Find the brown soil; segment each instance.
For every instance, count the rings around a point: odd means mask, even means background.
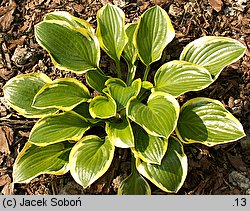
[[[12,184],[12,169],[15,158],[22,148],[28,137],[35,120],[24,118],[9,107],[3,97],[2,86],[11,78],[18,74],[39,71],[43,72],[53,79],[60,77],[75,77],[80,80],[84,81],[84,77],[58,70],[52,64],[48,55],[37,43],[34,38],[34,25],[41,21],[46,13],[56,10],[68,11],[75,16],[85,19],[96,27],[96,13],[106,2],[111,2],[122,8],[126,14],[126,22],[135,22],[144,11],[155,4],[159,5],[168,12],[176,31],[176,37],[170,44],[164,52],[163,58],[153,66],[156,68],[168,60],[178,59],[180,53],[185,45],[195,39],[205,35],[227,36],[238,40],[249,48],[241,60],[225,68],[216,82],[204,90],[197,92],[190,92],[184,95],[179,99],[181,103],[193,97],[200,96],[208,97],[219,100],[243,125],[247,136],[238,142],[208,148],[199,144],[193,145],[185,145],[184,148],[189,160],[188,177],[178,194],[250,194],[250,110],[249,96],[250,80],[250,2],[246,0],[193,0],[189,1],[181,0],[134,0],[130,1],[120,0],[24,0],[1,0],[0,5],[0,188],[1,194],[25,194],[29,195],[46,194],[116,194],[119,183],[129,174],[130,166],[127,155],[129,151],[118,149],[116,153],[116,158],[107,172],[101,178],[88,188],[84,190],[74,182],[69,173],[63,176],[43,175],[39,176],[27,184]],[[101,67],[111,75],[114,71],[114,63],[103,53]],[[166,193],[152,185],[152,194],[166,194]]]

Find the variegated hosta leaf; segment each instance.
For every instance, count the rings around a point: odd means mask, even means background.
[[[78,183],[84,187],[82,188],[86,188],[94,182],[104,174],[108,169],[112,161],[114,154],[115,148],[113,144],[109,140],[107,137],[103,140],[99,137],[92,135],[88,135],[90,136],[85,136],[82,140],[78,141],[75,146],[71,150],[69,159],[70,169],[71,174],[77,183]]]
[[[175,35],[174,29],[172,25],[169,17],[165,10],[157,5],[149,9],[144,12],[140,19],[136,30],[134,39],[135,45],[138,51],[139,56],[142,62],[148,67],[152,62],[159,60],[165,47],[171,42]]]
[[[138,125],[133,125],[133,129],[135,142],[135,148],[132,148],[132,152],[138,157],[145,162],[152,163],[160,165],[161,161],[165,154],[167,149],[168,143],[168,139],[160,137],[149,135],[143,128]]]
[[[245,54],[246,47],[237,40],[226,37],[205,36],[195,40],[187,45],[183,50],[180,57],[180,60],[184,60],[190,62],[200,65],[206,68],[216,79],[220,73],[223,68],[241,58]]]
[[[90,103],[89,110],[90,113],[93,118],[108,119],[106,118],[114,117],[116,114],[116,104],[113,98],[108,94],[105,95],[107,96],[102,96],[100,95],[93,98]]]
[[[112,79],[108,79],[105,84],[107,87],[108,92],[112,97],[115,101],[117,105],[117,111],[119,111],[125,108],[127,104],[127,103],[131,97],[136,96],[139,94],[141,86],[141,79],[139,78],[132,82],[131,86],[127,86],[125,82],[124,83],[121,79],[115,78],[110,78]]]
[[[200,143],[209,146],[213,146],[219,144],[235,141],[245,136],[244,130],[241,124],[231,113],[227,111],[219,101],[206,98],[195,98],[188,101],[181,107],[181,111],[176,132],[181,140],[186,143]]]
[[[122,181],[118,189],[118,195],[150,195],[151,193],[151,189],[148,183],[139,173],[136,168],[134,163],[133,163],[132,164],[131,174],[126,178]],[[132,159],[132,163],[133,161],[134,162],[135,159]]]
[[[91,32],[84,28],[75,28],[70,25],[66,21],[50,20],[41,22],[35,26],[35,36],[37,41],[42,47],[48,51],[50,55],[55,66],[60,69],[65,70],[71,71],[79,74],[87,72],[89,70],[94,70],[98,68],[100,57],[100,49],[98,40],[96,36]]]
[[[100,43],[101,48],[113,59],[116,61],[119,61],[123,50],[127,42],[127,37],[125,31],[125,15],[123,11],[121,9],[114,5],[110,4],[107,4],[101,8],[97,13],[97,36]]]
[[[207,87],[213,82],[213,80],[210,74],[207,69],[203,67],[189,62],[183,61],[178,61],[177,60],[166,63],[159,68],[156,73],[154,78],[155,86],[152,91],[161,91],[166,92],[176,97],[186,92],[191,91],[197,91]]]
[[[132,97],[128,104],[126,109],[127,115],[130,119],[138,124],[145,129],[147,133],[151,135],[156,136],[168,138],[175,128],[177,124],[177,120],[179,115],[179,105],[176,99],[172,95],[162,92],[153,92],[149,97],[148,101],[146,105],[140,102],[136,97]]]
[[[120,119],[116,120],[116,119],[112,121],[106,122],[106,132],[108,135],[109,139],[116,147],[125,148],[134,147],[134,138],[132,129],[128,118],[124,115],[122,115],[122,117]]]
[[[101,93],[106,86],[105,87],[105,82],[111,77],[104,75],[98,71],[94,70],[91,70],[87,72],[86,77],[86,81],[88,85],[100,93]]]
[[[100,119],[96,119],[92,118],[91,114],[90,116],[89,107],[89,103],[85,102],[82,103],[76,106],[73,110],[75,112],[84,117],[86,121],[87,121],[91,124],[95,124],[101,121]]]
[[[132,82],[135,76],[136,70],[136,65],[135,63],[138,57],[138,53],[136,47],[135,49],[134,40],[134,35],[137,24],[135,23],[131,23],[133,24],[128,24],[124,27],[126,28],[125,30],[128,37],[128,41],[124,48],[122,55],[126,62],[128,67],[127,77],[126,81],[127,85],[131,85]]]
[[[131,67],[135,62],[137,58],[138,55],[137,50],[134,45],[133,39],[135,30],[137,26],[136,22],[131,24],[128,24],[124,27],[127,29],[125,29],[128,39],[128,41],[124,48],[123,52],[122,53],[123,58],[125,59],[129,67],[131,68]]]
[[[71,15],[67,12],[63,11],[56,11],[49,13],[45,15],[44,20],[51,20],[64,21],[71,25],[73,27],[80,28],[84,28],[88,30],[93,33],[94,33],[94,29],[89,22],[88,22],[84,20]]]
[[[120,195],[151,195],[151,190],[150,186],[146,180],[138,173],[136,173],[132,172],[129,176],[122,181],[118,190],[117,194]]]
[[[171,136],[169,140],[168,148],[166,153],[162,160],[161,165],[147,163],[142,161],[138,157],[136,165],[139,172],[141,174],[149,180],[155,185],[161,189],[166,192],[172,192],[177,193],[182,186],[184,182],[187,175],[187,171],[188,167],[187,157],[184,152],[182,145],[177,139]]]
[[[11,79],[7,82],[3,88],[3,91],[5,99],[9,102],[10,106],[22,115],[28,118],[39,118],[57,111],[57,109],[43,109],[43,110],[32,107],[32,103],[35,96],[38,92],[46,83],[50,83],[52,81],[49,77],[42,73],[32,73],[28,74],[25,74],[19,75]]]
[[[60,78],[62,79],[57,79],[50,83],[48,83],[42,87],[36,95],[34,99],[33,104],[32,106],[39,109],[50,108],[56,108],[67,111],[71,110],[80,103],[88,101],[90,99],[90,95],[89,91],[86,86],[79,81],[73,78]]]
[[[41,174],[50,174],[61,175],[67,173],[69,169],[68,163],[70,150],[74,145],[67,142],[63,142],[54,144],[48,146],[42,147],[34,145],[29,142],[27,142],[22,150],[16,159],[13,168],[13,177],[14,183],[28,183],[32,179],[37,176]]]
[[[142,88],[146,90],[151,90],[154,86],[151,82],[147,81],[142,81]]]
[[[41,119],[36,123],[32,129],[30,134],[29,141],[34,144],[41,146],[44,146],[67,140],[72,140],[76,141],[82,138],[82,137],[86,130],[90,129],[90,123],[83,117],[75,112],[71,111],[70,111],[62,113],[51,115],[45,117]]]

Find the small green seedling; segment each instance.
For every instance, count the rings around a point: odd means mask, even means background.
[[[147,180],[151,181],[155,185],[164,191],[176,193],[182,186],[187,175],[188,163],[183,148],[183,144],[199,143],[208,146],[232,142],[245,136],[243,128],[239,121],[223,107],[219,101],[207,98],[195,98],[187,101],[184,105],[180,106],[176,98],[189,91],[196,91],[206,88],[216,80],[223,68],[241,58],[247,48],[236,40],[224,37],[206,36],[193,41],[184,48],[178,60],[170,61],[162,65],[156,72],[152,82],[147,81],[151,64],[161,58],[163,51],[176,35],[168,14],[158,6],[152,7],[144,12],[137,23],[125,24],[125,16],[122,10],[112,4],[106,4],[97,12],[97,27],[96,31],[87,21],[74,17],[66,12],[53,12],[46,15],[43,21],[35,26],[35,36],[37,41],[49,54],[55,66],[59,69],[85,75],[88,86],[94,89],[98,93],[94,98],[83,83],[73,78],[61,78],[52,81],[49,77],[42,73],[33,73],[19,75],[9,80],[4,87],[4,95],[13,109],[28,118],[40,118],[34,126],[30,133],[29,139],[15,161],[13,172],[13,179],[15,183],[24,183],[41,174],[50,174],[61,175],[69,171],[76,182],[86,188],[103,175],[109,168],[114,157],[115,148],[130,148],[132,153],[131,163],[131,173],[121,184],[117,194],[150,194],[151,190]],[[117,78],[113,78],[104,74],[99,65],[101,48],[116,63]],[[141,78],[135,78],[136,71],[143,71],[137,68],[138,59],[146,66]],[[125,59],[127,67],[126,71],[120,67],[121,57]]]

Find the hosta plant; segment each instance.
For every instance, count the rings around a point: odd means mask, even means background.
[[[35,36],[37,41],[49,54],[54,65],[59,69],[85,75],[87,85],[73,78],[60,78],[52,81],[49,77],[42,73],[21,74],[8,81],[4,87],[4,95],[11,106],[23,116],[29,118],[40,118],[31,130],[29,139],[15,161],[13,172],[13,179],[15,183],[29,182],[33,178],[43,173],[61,175],[69,171],[76,182],[86,188],[103,175],[109,168],[114,157],[115,148],[131,148],[131,174],[123,180],[117,194],[151,194],[149,181],[164,191],[176,193],[182,186],[187,175],[188,164],[187,157],[183,149],[183,144],[199,143],[208,146],[232,142],[240,139],[245,135],[242,125],[232,114],[228,112],[218,100],[201,97],[192,99],[180,106],[176,97],[190,91],[196,91],[206,88],[216,80],[224,67],[234,62],[243,56],[246,47],[236,40],[224,37],[204,36],[189,43],[182,51],[179,60],[169,61],[156,70],[153,81],[147,81],[153,63],[161,58],[163,51],[176,35],[168,14],[158,6],[152,7],[144,12],[137,23],[125,24],[125,16],[122,10],[108,3],[97,12],[97,26],[96,30],[86,21],[72,16],[66,12],[53,12],[46,15],[43,21],[35,26]],[[106,76],[99,65],[101,48],[116,64],[117,77]],[[127,68],[120,68],[121,56],[126,60]],[[139,60],[146,67],[138,69],[137,65]],[[93,96],[93,89],[98,93]],[[91,87],[91,92],[87,87]]]

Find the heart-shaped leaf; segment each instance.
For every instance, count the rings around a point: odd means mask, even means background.
[[[94,29],[89,22],[88,22],[84,20],[71,15],[67,12],[63,11],[56,11],[49,13],[45,15],[44,20],[51,20],[64,21],[71,25],[72,26],[78,28],[84,28],[88,30],[93,33],[94,33]]]
[[[10,106],[22,115],[28,118],[39,118],[57,111],[57,109],[37,109],[33,107],[32,108],[32,103],[35,96],[38,92],[46,83],[50,83],[52,81],[49,77],[42,73],[32,73],[28,74],[25,74],[19,75],[11,79],[7,82],[3,88],[4,95],[5,99],[9,102]]]
[[[90,113],[93,118],[97,118],[106,119],[112,117],[114,117],[116,114],[116,104],[113,98],[108,94],[105,95],[107,96],[102,96],[100,95],[93,98],[90,103],[89,110]]]
[[[187,175],[187,171],[188,167],[187,158],[183,150],[182,144],[175,138],[171,136],[169,139],[168,149],[163,159],[162,160],[161,165],[147,163],[142,161],[138,157],[136,165],[138,172],[148,179],[154,184],[161,189],[166,192],[172,192],[177,193],[182,186],[184,182]]]
[[[110,4],[107,4],[101,8],[97,13],[97,36],[100,43],[101,48],[113,59],[116,61],[119,61],[123,50],[127,42],[127,37],[125,31],[125,15],[123,11],[121,9],[114,5]]]
[[[177,124],[177,120],[179,115],[179,105],[176,99],[172,95],[162,92],[153,92],[149,97],[148,101],[146,105],[140,102],[136,97],[132,97],[128,104],[126,109],[127,115],[130,119],[138,124],[144,128],[150,135],[168,138],[175,128]]]
[[[63,142],[55,144],[50,145],[45,147],[42,147],[34,145],[29,142],[27,142],[22,150],[16,159],[13,168],[13,177],[14,183],[28,183],[32,179],[41,174],[50,174],[61,175],[67,173],[69,169],[68,163],[70,150],[74,145],[67,142]]]
[[[160,137],[149,135],[143,128],[138,125],[133,125],[134,138],[135,142],[135,148],[131,148],[131,149],[135,155],[145,162],[150,163],[152,163],[160,165],[161,161],[165,154],[167,149],[168,143],[168,139]]]
[[[110,77],[103,74],[99,71],[93,70],[91,70],[87,72],[86,77],[86,81],[88,85],[100,93],[102,93],[103,89],[106,87],[105,84],[105,83]]]
[[[187,45],[183,50],[180,57],[180,60],[184,60],[190,62],[200,65],[206,68],[216,79],[220,73],[223,68],[232,63],[236,61],[243,56],[247,48],[237,40],[226,37],[205,36],[195,40]]]
[[[90,97],[90,94],[86,86],[79,81],[73,78],[60,78],[62,79],[57,79],[50,83],[48,83],[42,87],[36,95],[34,99],[33,104],[32,106],[39,109],[50,108],[56,108],[67,111],[71,110],[80,103],[88,101]]]
[[[37,41],[42,47],[48,51],[50,55],[55,66],[60,69],[64,70],[68,70],[79,74],[87,72],[89,70],[94,70],[98,68],[100,57],[100,50],[99,43],[97,37],[90,32],[84,28],[75,28],[68,24],[64,21],[50,20],[40,22],[40,23],[35,26],[35,36]]]
[[[72,175],[76,182],[83,186],[83,188],[86,188],[94,182],[104,174],[108,169],[112,161],[114,154],[115,148],[112,144],[107,137],[103,140],[98,137],[93,135],[90,135],[85,137],[81,140],[77,142],[75,146],[71,150],[69,159],[71,176]]]
[[[112,121],[108,122],[106,122],[106,132],[108,135],[109,139],[116,147],[125,148],[134,147],[134,138],[132,129],[130,123],[128,119],[125,115],[122,115],[118,120],[116,119]]]
[[[175,35],[174,29],[172,25],[169,17],[165,10],[160,7],[156,5],[156,6],[152,7],[144,12],[139,21],[137,28],[135,32],[134,42],[141,60],[147,67],[153,62],[159,60],[165,47],[171,42]]]
[[[132,158],[132,167],[131,174],[126,178],[122,181],[118,189],[118,195],[150,195],[151,193],[151,189],[147,181],[140,175],[135,166],[134,161],[136,159]]]
[[[191,91],[197,91],[207,87],[213,82],[213,80],[210,74],[207,69],[201,66],[188,62],[175,60],[170,62],[166,63],[159,68],[156,73],[154,78],[155,84],[153,91],[161,91],[166,92],[176,97],[186,92]]]
[[[195,98],[188,101],[181,107],[181,111],[176,132],[181,140],[186,143],[200,143],[209,146],[213,146],[219,144],[235,141],[245,136],[244,130],[241,124],[231,113],[227,111],[219,101],[206,98]]]
[[[119,111],[125,108],[127,104],[127,103],[131,97],[136,96],[139,94],[141,86],[141,79],[139,78],[132,82],[131,86],[127,86],[121,79],[115,78],[110,78],[112,79],[108,79],[105,84],[107,86],[108,92],[112,97],[115,101],[117,105],[117,111]]]
[[[29,140],[30,142],[39,146],[44,146],[60,142],[67,140],[73,140],[77,141],[77,140],[81,139],[86,130],[90,129],[90,124],[85,118],[78,114],[72,111],[68,111],[63,113],[51,115],[45,117],[37,122],[32,129],[30,135]]]

